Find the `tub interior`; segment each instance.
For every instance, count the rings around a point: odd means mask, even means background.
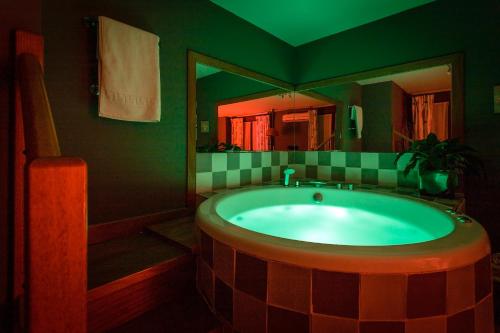
[[[221,198],[216,204],[216,213],[225,220],[240,227],[256,232],[272,236],[308,242],[328,244],[362,246],[383,246],[413,244],[434,240],[446,236],[454,230],[454,223],[447,214],[436,208],[418,201],[392,196],[367,192],[330,189],[304,188],[269,188],[235,193]],[[318,203],[313,200],[314,193],[321,193],[324,199]]]

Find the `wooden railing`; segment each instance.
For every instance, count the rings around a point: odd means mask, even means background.
[[[322,149],[324,145],[325,145],[329,142],[333,140],[335,135],[335,132],[333,133],[325,140],[317,146],[314,150],[318,150]]]
[[[21,102],[16,109],[16,132],[15,200],[20,201],[15,206],[14,213],[16,217],[14,229],[16,242],[14,251],[24,251],[22,257],[16,252],[14,282],[18,289],[18,297],[24,299],[21,327],[26,332],[86,332],[87,284],[87,171],[85,162],[78,158],[61,157],[58,141],[43,78],[40,56],[30,52],[30,41],[37,43],[42,37],[24,32],[17,32],[16,37],[17,69],[16,74],[17,92],[16,96]]]

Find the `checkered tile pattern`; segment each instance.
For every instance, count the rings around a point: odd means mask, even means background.
[[[265,182],[278,180],[282,177],[284,168],[289,167],[296,169],[295,178],[308,178],[362,184],[378,185],[388,187],[417,187],[417,174],[413,170],[406,178],[402,172],[411,155],[404,155],[397,164],[394,163],[396,153],[345,152],[333,151],[305,151],[289,152],[275,151],[273,152],[207,153],[197,153],[197,171],[196,175],[197,193],[202,193],[224,188],[233,188],[253,184],[261,184]]]

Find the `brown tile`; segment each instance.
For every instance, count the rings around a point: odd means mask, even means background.
[[[445,314],[446,310],[446,272],[439,272],[437,273],[419,274],[409,275],[408,279],[407,296],[407,314],[408,318],[414,318],[434,316]]]
[[[234,290],[234,312],[233,316],[234,320],[234,328],[242,333],[266,333],[267,308],[265,303],[255,298],[237,290]]]
[[[475,299],[476,303],[483,299],[483,298],[491,293],[491,270],[490,257],[489,255],[475,263]]]
[[[474,314],[474,309],[469,309],[448,317],[447,322],[447,333],[475,333]],[[481,332],[484,333],[486,332]]]
[[[283,309],[276,307],[268,306],[268,333],[305,333],[309,332],[309,316],[301,313]]]
[[[312,326],[312,333],[323,333],[327,332],[344,333],[358,333],[358,321],[356,320],[330,316],[311,314]]]
[[[214,294],[213,295],[214,288],[213,273],[209,266],[202,260],[198,258],[197,263],[198,287],[205,298],[213,306]]]
[[[358,309],[359,305],[359,274],[323,271],[321,270],[313,270],[312,289],[312,294],[313,312],[318,313],[353,318],[358,318],[359,313]]]
[[[269,271],[268,276],[268,284],[269,304],[278,305],[285,308],[306,313],[310,313],[311,295],[311,270],[299,267],[274,262],[270,262],[268,266]]]
[[[212,238],[202,231],[201,232],[201,247],[200,251],[201,257],[212,269],[213,266],[213,242]]]
[[[237,252],[236,257],[235,285],[238,290],[245,292],[265,302],[267,301],[267,262],[263,261],[252,256]]]
[[[475,333],[494,333],[494,323],[493,302],[493,298],[491,294],[478,304],[476,305],[475,312]]]
[[[361,275],[360,294],[360,319],[367,320],[401,320],[406,318],[406,284],[407,280],[405,275],[392,274],[390,275]]]
[[[433,317],[417,319],[408,320],[406,323],[406,329],[405,333],[446,333],[446,322],[447,316],[436,316],[438,317]]]
[[[454,314],[464,310],[474,304],[475,291],[474,272],[474,265],[468,266],[447,272],[447,314]]]
[[[226,245],[214,240],[214,247],[213,251],[214,257],[213,256],[214,270],[216,276],[229,285],[234,287],[234,265],[235,251],[230,247]]]
[[[216,311],[221,315],[229,322],[232,323],[233,319],[233,289],[217,278],[215,278],[214,301],[214,306]]]
[[[359,332],[362,333],[405,333],[405,322],[375,321],[366,321],[364,322],[360,322],[360,328]]]

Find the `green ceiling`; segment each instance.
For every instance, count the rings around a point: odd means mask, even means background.
[[[210,0],[214,3],[293,46],[297,46],[389,16],[433,1],[435,0]]]
[[[199,79],[217,73],[221,71],[220,69],[216,68],[206,65],[199,63],[197,63],[196,66],[196,78]]]

